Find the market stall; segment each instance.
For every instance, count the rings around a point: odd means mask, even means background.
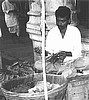
[[[75,81],[71,79],[71,81],[70,80],[68,86],[67,90],[68,88],[68,92],[67,99],[70,100],[88,100],[88,91],[87,86],[88,88],[88,82],[86,82],[87,78],[86,78],[87,76],[85,75],[86,71],[81,71],[81,68],[76,68],[78,67],[76,66],[81,67],[79,66],[84,67],[80,63],[80,65],[81,66],[75,65],[74,67],[74,62],[77,62],[75,61],[71,62],[71,61],[68,63],[66,63],[61,66],[61,70],[63,71],[62,74],[63,75],[66,77],[69,77],[70,75],[70,79],[71,77],[75,77]],[[78,8],[78,4],[79,0],[54,0],[56,1],[50,0],[46,0],[45,3],[46,10],[45,14],[46,20],[45,19],[46,30],[45,28],[46,34],[44,35],[47,35],[47,32],[52,28],[55,26],[55,15],[54,13],[58,6],[65,5],[63,6],[68,6],[71,10],[72,14],[71,15],[71,25],[75,26],[79,24],[79,22],[77,18],[77,13],[79,13],[79,9],[75,9],[77,8],[76,7]],[[41,8],[41,4],[40,0],[33,0],[35,1],[31,3],[31,7],[29,13],[28,11],[29,19],[29,20],[27,24],[27,32],[29,33],[29,37],[33,40],[34,47],[38,47],[38,48],[40,47],[41,49],[42,45],[42,38],[41,34],[42,35],[41,31],[42,27],[41,28],[42,23],[41,22],[42,18],[41,13],[40,15],[42,9]],[[82,38],[82,57],[80,57],[79,62],[82,62],[86,64],[84,66],[89,65],[88,60],[89,58],[88,57],[89,43],[85,41],[84,43],[85,38]],[[33,22],[33,20],[35,25],[34,26],[38,24],[38,23],[40,24],[38,28],[37,26],[35,30],[34,28],[36,27],[31,27],[31,25]],[[78,76],[78,74],[81,74],[78,79],[74,76]],[[35,16],[37,18],[38,18],[35,24]],[[39,57],[39,58],[34,61],[41,59],[41,57]],[[72,85],[74,84],[81,84],[79,85]],[[80,92],[76,92],[79,90],[80,90]],[[37,13],[34,14],[34,12],[37,12]],[[40,49],[37,50],[40,52]],[[39,28],[39,32],[37,32],[38,30]],[[34,32],[30,31],[33,30]],[[73,92],[71,91],[76,90]],[[85,83],[82,82],[86,81],[85,82]],[[85,92],[82,91],[85,90]],[[37,37],[39,38],[34,38]],[[86,62],[83,61],[85,61],[86,59]],[[83,68],[86,69],[85,67]],[[87,69],[88,71],[88,66]],[[82,95],[85,94],[87,95]],[[35,6],[36,4],[37,6]],[[34,7],[38,7],[36,8]],[[35,11],[33,10],[35,9]],[[34,19],[32,19],[33,17]],[[40,54],[39,56],[41,56]],[[82,76],[83,74],[83,78]],[[41,16],[38,16],[39,15]],[[87,56],[87,59],[86,58]],[[87,64],[86,63],[87,61]],[[88,75],[88,72],[87,73]]]
[[[34,62],[41,59],[42,61],[42,68],[43,72],[37,73],[33,68],[28,62],[18,62],[8,67],[9,73],[10,71],[12,72],[9,76],[9,78],[3,81],[1,85],[1,89],[3,92],[3,93],[8,100],[60,100],[88,100],[89,96],[89,52],[89,47],[88,43],[84,42],[82,44],[82,55],[76,59],[75,60],[71,60],[67,62],[65,62],[59,63],[60,69],[58,69],[54,74],[51,70],[52,73],[49,74],[49,69],[56,66],[52,66],[53,62],[58,59],[57,58],[58,54],[53,55],[45,59],[45,41],[47,33],[50,29],[54,27],[56,23],[55,20],[55,15],[54,13],[56,9],[57,9],[59,5],[68,6],[71,10],[72,14],[71,15],[71,25],[75,26],[79,23],[77,23],[76,9],[75,11],[76,5],[76,0],[41,0],[32,0],[34,1],[29,1],[30,3],[30,11],[28,12],[29,20],[27,23],[27,25],[26,29],[29,34],[29,36],[32,40],[33,44],[34,58]],[[46,68],[46,60],[52,63],[47,70]],[[15,76],[11,76],[11,75],[14,71],[15,72]],[[48,63],[47,63],[48,65],[50,64]],[[22,76],[19,75],[21,74]]]

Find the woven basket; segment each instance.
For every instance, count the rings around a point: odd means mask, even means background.
[[[38,94],[33,96],[29,96],[29,93],[21,93],[11,92],[10,89],[16,87],[18,85],[23,83],[25,79],[29,78],[29,83],[33,84],[32,83],[36,84],[37,81],[42,81],[43,79],[43,75],[41,74],[35,74],[34,76],[34,80],[33,77],[30,76],[28,77],[21,78],[15,79],[8,81],[5,82],[1,84],[1,89],[3,93],[7,99],[8,100],[45,100],[45,98],[44,93],[40,93],[38,96]],[[47,82],[58,84],[62,85],[61,86],[55,89],[48,91],[48,96],[49,100],[63,100],[64,97],[66,93],[67,85],[67,80],[62,76],[57,75],[47,74],[46,78],[47,76]],[[32,81],[33,80],[35,81]]]
[[[88,98],[89,98],[88,94],[89,96],[88,89],[89,75],[82,75],[80,76],[73,77],[69,79],[68,80],[67,94],[67,100],[89,100]]]

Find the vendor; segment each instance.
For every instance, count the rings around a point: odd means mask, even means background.
[[[46,43],[46,51],[52,54],[54,53],[54,54],[59,52],[63,54],[64,55],[66,56],[63,56],[63,61],[67,61],[70,60],[75,59],[81,55],[81,36],[80,32],[77,27],[73,26],[70,25],[71,18],[70,20],[71,11],[68,7],[64,6],[60,6],[55,12],[56,22],[56,27],[55,27],[49,31],[47,36]]]
[[[46,61],[46,72],[49,73],[51,71],[58,71],[60,68],[60,63],[63,63],[64,62],[73,60],[79,57],[80,55],[81,57],[81,35],[79,29],[77,27],[73,26],[70,25],[71,17],[70,19],[71,11],[68,7],[64,6],[60,6],[55,12],[56,22],[56,26],[48,32],[48,34],[46,38],[46,58],[48,57],[49,60],[46,59],[47,63]],[[35,64],[35,66],[38,70],[42,68],[42,61],[37,61]],[[51,60],[49,59],[50,57],[50,55],[52,59]],[[53,59],[52,57],[53,55]],[[49,63],[50,62],[52,63]]]

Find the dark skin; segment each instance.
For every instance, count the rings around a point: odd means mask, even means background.
[[[68,25],[70,20],[68,20],[65,16],[64,18],[58,17],[56,19],[56,24],[58,27],[61,33],[63,39],[65,34],[67,28],[67,24]]]

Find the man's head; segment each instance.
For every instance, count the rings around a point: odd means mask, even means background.
[[[61,29],[62,31],[62,29],[66,28],[70,21],[71,10],[67,7],[65,6],[60,6],[55,12],[56,19],[56,23],[60,30]]]

